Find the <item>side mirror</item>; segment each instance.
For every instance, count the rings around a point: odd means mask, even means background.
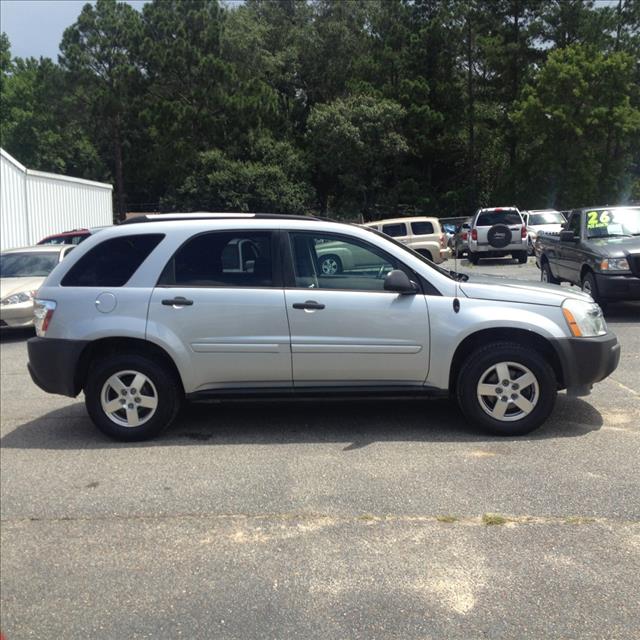
[[[389,272],[384,281],[384,290],[396,292],[405,295],[412,295],[418,293],[418,288],[416,284],[410,280],[404,271],[395,269]]]
[[[561,230],[559,238],[561,242],[574,242],[576,241],[576,237],[574,236],[574,232],[570,230]]]

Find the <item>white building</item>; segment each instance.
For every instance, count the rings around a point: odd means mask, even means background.
[[[35,244],[46,236],[75,229],[109,225],[113,223],[112,185],[108,184],[27,169],[4,150],[0,148],[0,246],[1,250]]]

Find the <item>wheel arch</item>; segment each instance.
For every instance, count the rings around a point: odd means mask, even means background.
[[[172,358],[163,348],[152,342],[138,338],[120,337],[110,337],[96,340],[88,344],[82,352],[77,364],[74,379],[74,386],[77,394],[83,389],[91,363],[95,358],[118,354],[135,354],[149,356],[162,363],[170,370],[179,386],[181,394],[184,395],[184,384],[178,368]]]
[[[525,347],[534,349],[543,354],[552,367],[556,376],[559,389],[565,388],[564,376],[561,361],[556,351],[548,339],[535,332],[516,328],[490,328],[475,332],[465,337],[455,350],[450,366],[449,381],[449,393],[455,396],[458,375],[464,363],[470,354],[478,348],[491,342],[511,342],[519,344]]]

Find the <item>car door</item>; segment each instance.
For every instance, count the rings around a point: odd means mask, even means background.
[[[297,232],[289,232],[289,242],[285,243],[290,251],[285,296],[291,336],[291,351],[294,385],[298,387],[327,386],[422,385],[427,377],[429,365],[429,322],[426,298],[422,293],[403,295],[383,290],[384,278],[392,268],[401,268],[413,275],[394,258],[367,242],[345,235],[321,232]],[[318,268],[319,252],[329,242],[343,252],[361,256],[350,268],[343,267],[339,273],[327,274]]]
[[[583,231],[582,226],[582,220],[583,216],[581,211],[575,211],[571,216],[566,229],[573,231],[575,242],[563,241],[559,241],[559,274],[561,278],[570,282],[576,283],[580,282],[581,259],[582,251],[580,245]]]
[[[224,230],[195,235],[180,247],[166,266],[151,297],[148,322],[150,335],[160,336],[173,350],[188,354],[190,387],[187,392],[218,388],[241,387],[292,386],[289,331],[284,302],[284,293],[280,274],[277,243],[272,232],[247,230],[229,231]],[[241,260],[251,246],[250,259]]]

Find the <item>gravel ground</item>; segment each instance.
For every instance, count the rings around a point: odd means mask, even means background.
[[[574,400],[561,393],[550,421],[525,438],[499,439],[478,432],[446,401],[231,402],[187,407],[172,429],[154,442],[129,445],[110,442],[92,427],[81,400],[50,396],[33,386],[25,370],[27,332],[0,334],[2,553],[0,557],[2,599],[1,626],[6,638],[352,638],[636,638],[640,627],[640,331],[640,304],[612,305],[606,317],[623,345],[621,366],[588,397]],[[537,268],[496,259],[473,267],[460,260],[459,269],[537,281]]]

